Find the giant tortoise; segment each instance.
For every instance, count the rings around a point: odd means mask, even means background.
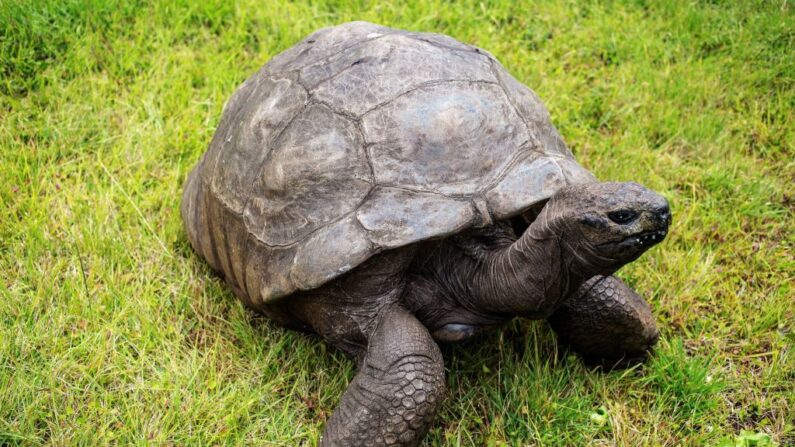
[[[586,358],[615,365],[640,360],[659,337],[648,304],[612,273],[666,237],[671,215],[665,198],[635,183],[601,182],[575,161],[536,94],[513,78],[491,54],[443,35],[404,31],[358,21],[317,31],[274,58],[242,84],[227,103],[209,148],[186,181],[181,211],[188,238],[195,251],[222,276],[245,305],[288,327],[311,331],[356,360],[359,369],[326,426],[321,442],[322,446],[418,445],[427,431],[445,393],[443,358],[437,343],[461,341],[517,317],[548,320],[560,339]]]

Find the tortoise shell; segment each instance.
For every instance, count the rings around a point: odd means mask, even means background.
[[[576,162],[549,119],[548,111],[532,91],[514,79],[491,54],[443,35],[402,31],[361,21],[320,30],[274,58],[241,85],[225,106],[219,126],[206,154],[187,180],[182,212],[190,242],[215,270],[221,271],[243,300],[255,308],[301,290],[314,289],[352,269],[379,252],[434,238],[439,238],[520,214],[567,184],[593,181],[593,176]]]

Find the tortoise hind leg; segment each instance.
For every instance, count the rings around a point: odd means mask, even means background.
[[[563,343],[569,345],[582,356],[587,363],[611,369],[628,367],[643,361],[656,342],[659,336],[650,307],[640,296],[619,279],[614,276],[595,276],[586,282],[549,317],[548,321]]]
[[[443,360],[438,347],[425,327],[412,315],[399,305],[391,305],[380,313],[376,328],[368,341],[367,351],[359,366],[359,371],[344,394],[339,405],[328,422],[320,444],[324,447],[339,446],[415,446],[419,444],[429,428],[445,392]]]

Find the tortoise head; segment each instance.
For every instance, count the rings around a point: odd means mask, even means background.
[[[658,194],[636,183],[603,182],[574,185],[563,188],[551,198],[547,206],[562,230],[559,234],[564,245],[571,248],[574,255],[595,267],[595,271],[614,270],[636,259],[650,247],[662,241],[666,236],[671,220],[670,208],[667,200]]]

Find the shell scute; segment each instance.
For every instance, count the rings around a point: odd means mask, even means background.
[[[246,99],[237,99],[228,105],[232,118],[225,118],[217,131],[208,151],[207,167],[205,174],[212,191],[225,205],[238,214],[242,213],[247,199],[251,193],[251,187],[256,172],[251,166],[259,166],[268,155],[271,141],[305,105],[308,97],[307,93],[300,85],[289,79],[273,79],[265,77],[246,85]]]
[[[303,244],[298,247],[290,274],[290,277],[299,289],[306,290],[317,287],[334,278],[350,270],[367,259],[372,255],[373,249],[365,231],[357,221],[355,215],[350,215],[321,229],[314,234]]]
[[[369,152],[377,183],[457,195],[472,195],[501,172],[501,168],[510,161],[517,149],[528,141],[529,136],[521,120],[506,100],[499,86],[487,83],[448,82],[417,89],[364,116],[362,125],[365,138],[371,145]]]
[[[475,219],[475,212],[471,203],[431,193],[423,193],[388,187],[377,187],[370,195],[367,201],[357,210],[356,217],[374,244],[384,248],[397,248],[414,242],[457,232],[471,225]]]
[[[534,139],[537,147],[543,148],[544,152],[565,157],[573,158],[573,155],[563,141],[560,135],[551,122],[549,113],[540,99],[531,89],[519,82],[500,67],[495,72],[505,90],[506,94],[521,116]]]
[[[297,70],[327,58],[361,41],[376,39],[393,31],[389,28],[362,21],[356,21],[333,27],[323,28],[311,34],[297,44],[272,58],[268,63],[266,68],[269,73],[279,73]]]
[[[371,188],[370,172],[360,135],[355,124],[322,105],[315,104],[308,107],[296,117],[274,143],[273,151],[256,174],[250,199],[244,211],[244,219],[249,230],[260,240],[269,246],[280,246],[292,244],[301,240],[312,232],[354,209]]]
[[[435,81],[464,80],[497,82],[487,59],[473,52],[452,51],[412,37],[407,33],[391,33],[381,38],[366,41],[317,64],[305,67],[301,72],[301,80],[311,87],[316,98],[354,116],[358,116],[422,84]]]

